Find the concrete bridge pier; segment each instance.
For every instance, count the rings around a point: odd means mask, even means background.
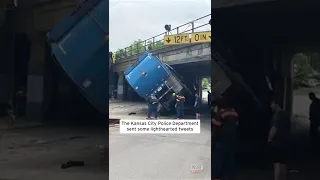
[[[125,98],[124,89],[125,85],[125,81],[124,72],[119,72],[118,75],[119,75],[118,77],[117,92],[117,99],[122,100],[126,99]]]
[[[283,80],[283,106],[284,110],[290,114],[291,116],[293,113],[293,76],[294,78],[293,71],[293,62],[292,57],[293,59],[293,54],[291,53],[284,53],[281,59],[282,65],[282,72],[281,72]]]
[[[292,114],[293,106],[292,108],[293,98],[293,64],[292,60],[293,54],[291,53],[284,52],[274,58],[274,62],[277,75],[277,78],[275,86],[275,92],[274,90],[276,97],[274,98],[279,98],[282,108],[288,112],[288,113]]]
[[[1,10],[0,11],[0,52],[1,53],[0,70],[0,116],[5,115],[7,114],[6,110],[8,107],[8,103],[10,99],[10,92],[13,87],[13,84],[11,83],[12,79],[13,67],[12,69],[14,54],[13,55],[14,27],[14,19],[15,11],[11,10],[5,10],[6,2],[3,2],[0,6]]]
[[[49,98],[51,97],[47,91],[51,88],[47,88],[47,83],[52,82],[48,79],[49,75],[46,72],[46,46],[47,48],[46,41],[46,33],[35,33],[28,36],[31,41],[30,56],[30,60],[28,64],[27,84],[26,91],[26,119],[29,121],[43,121],[46,110],[45,103],[45,98]]]

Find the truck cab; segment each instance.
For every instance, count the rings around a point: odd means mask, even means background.
[[[60,68],[78,88],[86,98],[97,110],[104,114],[108,114],[109,94],[108,96],[109,87],[108,80],[109,74],[108,70],[109,62],[109,56],[108,29],[109,12],[108,5],[109,1],[105,0],[84,0],[77,6],[73,12],[56,24],[48,34],[48,42],[51,48],[52,54],[56,62],[60,67]]]
[[[140,97],[145,98],[145,99],[152,94],[155,94],[158,99],[161,106],[160,110],[164,112],[168,112],[172,110],[175,100],[173,93],[190,92],[186,86],[182,82],[178,76],[169,65],[163,62],[157,57],[153,53],[146,52],[140,56],[138,60],[124,72],[125,78],[128,83]]]

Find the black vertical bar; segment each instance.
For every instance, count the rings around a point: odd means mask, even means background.
[[[14,52],[15,30],[15,8],[14,4],[8,4],[6,7],[6,17],[4,25],[5,31],[5,47],[6,59],[8,63],[8,68],[9,70],[8,75],[10,78],[9,82],[10,96],[9,98],[12,100],[11,103],[12,108],[16,107],[15,106],[15,92],[16,88],[15,81],[15,63],[14,61],[15,57]]]

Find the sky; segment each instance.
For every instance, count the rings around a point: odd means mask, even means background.
[[[172,29],[176,27],[192,21],[211,13],[211,0],[110,0],[109,5],[110,12],[109,13],[109,45],[110,51],[114,52],[120,49],[130,46],[134,41],[139,39],[144,40],[165,32],[164,26],[169,23]],[[211,17],[206,18],[195,22],[195,26],[207,23]],[[195,31],[203,31],[210,30],[210,26],[206,26]],[[181,31],[190,29],[192,26],[184,26]],[[156,40],[162,39],[164,37],[158,37]]]

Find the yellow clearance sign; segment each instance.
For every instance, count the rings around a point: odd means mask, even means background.
[[[198,32],[196,33],[192,33],[191,36],[191,43],[202,43],[211,42],[211,32]]]
[[[164,45],[174,45],[185,44],[189,44],[190,42],[189,34],[177,34],[175,35],[165,35],[164,38]]]

